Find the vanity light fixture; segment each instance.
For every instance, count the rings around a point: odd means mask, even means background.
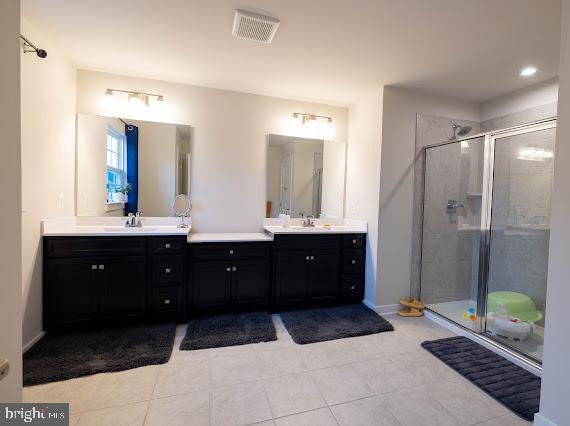
[[[292,115],[293,121],[297,123],[298,126],[305,130],[312,136],[324,137],[326,139],[331,139],[335,133],[335,126],[331,117],[324,116],[313,114],[294,112]]]
[[[128,96],[128,103],[135,106],[140,107],[144,106],[148,107],[151,98],[155,98],[155,101],[160,102],[164,102],[164,96],[162,95],[141,92],[137,92],[129,91],[118,89],[106,89],[104,100],[105,98],[108,102],[112,96],[117,92],[122,93],[126,93]]]

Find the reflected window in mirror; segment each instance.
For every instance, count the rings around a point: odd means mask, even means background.
[[[127,184],[126,171],[126,136],[113,127],[109,125],[107,129],[107,150],[106,154],[107,162],[107,183],[108,201],[111,202],[113,198],[112,194],[113,194],[117,187],[123,186]]]

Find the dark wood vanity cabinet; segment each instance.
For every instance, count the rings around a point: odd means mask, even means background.
[[[272,298],[273,309],[309,306],[328,303],[343,302],[356,302],[362,300],[364,296],[364,234],[306,235],[281,235],[277,234],[274,241],[274,274]]]
[[[264,242],[239,242],[235,243],[198,243],[190,245],[191,277],[189,282],[188,301],[190,312],[221,311],[255,309],[266,309],[269,305],[270,269],[270,243]]]
[[[44,237],[44,329],[49,330],[76,325],[104,322],[112,323],[127,320],[135,320],[153,317],[183,318],[185,314],[184,297],[185,243],[185,237],[171,237],[181,249],[177,255],[182,258],[173,262],[177,265],[175,271],[176,280],[163,279],[155,269],[165,264],[152,249],[158,237]],[[162,291],[156,291],[154,286],[161,286]]]

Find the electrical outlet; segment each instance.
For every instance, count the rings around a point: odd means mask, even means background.
[[[63,208],[64,202],[64,194],[59,194],[58,197],[58,208],[61,209]]]

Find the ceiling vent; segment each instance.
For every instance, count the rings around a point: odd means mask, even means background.
[[[232,33],[234,37],[241,39],[254,41],[268,44],[271,42],[279,26],[280,21],[274,18],[238,9],[235,13]]]

